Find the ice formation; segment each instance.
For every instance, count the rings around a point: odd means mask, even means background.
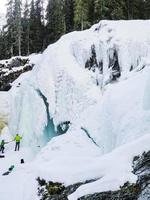
[[[8,94],[5,92],[0,92],[0,135],[2,130],[6,125],[7,127],[9,116],[9,105]]]
[[[36,66],[28,78],[22,84],[14,98],[12,109],[12,113],[10,129],[13,134],[18,131],[23,134],[26,139],[31,142],[29,138],[33,139],[32,133],[37,140],[43,135],[50,139],[56,134],[58,125],[64,122],[70,122],[72,126],[87,129],[90,135],[102,147],[104,152],[111,151],[115,146],[127,141],[129,133],[125,127],[125,119],[119,124],[114,124],[115,120],[121,119],[122,115],[128,118],[125,114],[128,109],[136,110],[131,113],[134,122],[130,122],[131,129],[133,139],[141,134],[141,130],[137,128],[138,132],[132,130],[135,120],[141,121],[140,117],[143,118],[141,110],[136,108],[135,102],[140,101],[143,94],[144,81],[135,85],[131,84],[126,93],[121,94],[119,90],[120,85],[125,86],[124,82],[117,84],[113,87],[113,91],[105,86],[107,83],[111,82],[117,72],[117,78],[123,79],[136,70],[145,66],[145,61],[150,53],[150,29],[149,27],[150,21],[101,21],[99,24],[95,25],[89,30],[81,32],[75,32],[65,35],[56,43],[48,47],[39,60]],[[117,113],[116,107],[118,102],[110,93],[118,93],[117,98],[121,99],[126,98],[125,105],[122,104],[122,112]],[[138,85],[138,95],[134,96],[133,92]],[[136,119],[135,112],[141,113]],[[52,129],[46,133],[47,126]],[[102,99],[102,92],[106,90],[105,94]],[[89,60],[88,68],[85,69]]]
[[[150,129],[150,106],[149,83],[150,63],[149,59],[150,51],[150,20],[144,21],[139,20],[135,21],[102,21],[85,31],[71,33],[64,36],[57,42],[49,46],[39,58],[32,72],[27,72],[16,81],[10,92],[11,106],[11,112],[9,126],[10,131],[13,136],[17,132],[23,135],[23,139],[24,147],[36,148],[45,146],[39,154],[34,162],[30,167],[34,178],[39,175],[47,179],[64,182],[66,184],[70,184],[95,178],[100,178],[100,180],[82,187],[74,194],[69,198],[72,200],[82,195],[105,190],[116,189],[127,180],[134,181],[136,179],[131,173],[131,164],[133,157],[137,154],[149,149],[150,145],[147,141],[150,139],[149,131]],[[18,81],[22,83],[18,89],[17,85]],[[32,199],[30,195],[25,200]],[[24,174],[28,174],[26,170]]]

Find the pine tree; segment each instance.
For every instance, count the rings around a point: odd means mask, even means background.
[[[144,8],[145,0],[133,0],[135,1],[131,0],[125,0],[125,12],[126,18],[130,20],[131,19],[143,19],[144,17],[145,11],[144,13]]]
[[[64,4],[64,8],[65,20],[66,33],[70,32],[74,30],[74,7],[75,1],[73,0],[65,0]]]
[[[107,9],[105,6],[105,0],[95,0],[94,5],[95,3],[95,22],[97,22],[101,20],[101,19],[105,19],[105,13]]]
[[[9,58],[10,56],[10,50],[8,46],[8,41],[6,39],[6,32],[3,30],[1,30],[0,33],[0,53],[1,51],[0,56],[0,60],[4,59],[5,58]],[[8,51],[9,49],[9,53]]]
[[[47,44],[52,43],[59,39],[59,38],[63,33],[64,35],[65,30],[65,26],[64,13],[64,2],[60,0],[49,0],[47,8],[46,18],[47,22],[46,26]]]
[[[89,0],[75,0],[75,17],[74,15],[75,28],[82,30],[88,27],[89,26],[88,15],[89,4]]]
[[[89,26],[93,25],[96,21],[95,5],[95,0],[89,0],[88,9],[88,16]]]
[[[13,2],[14,4],[13,0],[8,0],[7,5],[7,11],[6,15],[7,23],[6,25],[7,31],[5,35],[5,36],[7,39],[8,43],[6,57],[8,56],[11,57],[14,55],[14,22],[13,7]]]
[[[34,0],[31,1],[30,13],[29,28],[30,26],[29,36],[30,40],[29,41],[29,45],[30,53],[34,53],[35,49],[35,36],[36,26],[35,28],[36,24],[35,11],[35,5]]]
[[[43,0],[36,0],[34,3],[34,0],[31,1],[30,18],[29,22],[30,28],[30,35],[29,33],[30,39],[30,53],[37,53],[43,50],[44,36],[44,28],[45,30],[44,24],[43,7]]]
[[[35,26],[36,30],[35,28],[35,40],[36,52],[38,52],[42,50],[43,50],[43,44],[44,30],[44,26],[43,21],[44,17],[43,14],[43,10],[42,6],[43,4],[42,0],[37,0],[35,3],[35,24],[36,22]]]
[[[21,0],[14,0],[14,8],[13,12],[14,20],[14,29],[15,39],[16,53],[15,51],[16,55],[22,56],[21,55],[21,47],[22,31],[21,16]]]
[[[149,19],[150,17],[150,1],[149,0],[145,0],[144,3],[144,13],[143,11],[144,15],[144,19]]]
[[[30,53],[30,49],[29,42],[30,38],[29,34],[30,30],[30,26],[29,22],[30,18],[29,7],[28,0],[26,0],[24,8],[22,23],[22,30],[23,28],[22,33],[22,54],[25,55],[29,55]]]
[[[124,12],[124,8],[125,4],[124,0],[107,0],[103,3],[105,3],[104,8],[104,13],[103,15],[105,19],[117,20],[121,19],[125,19]]]
[[[146,2],[145,0],[133,0],[135,1],[131,4],[133,5],[132,12],[132,16],[133,14],[132,18],[135,19],[145,19],[146,10],[145,10],[147,7],[146,3],[149,1]],[[146,8],[145,6],[146,4]],[[150,16],[150,13],[149,14]]]

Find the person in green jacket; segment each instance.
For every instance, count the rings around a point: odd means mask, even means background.
[[[13,139],[16,141],[15,150],[16,152],[18,150],[19,152],[20,146],[20,142],[22,138],[19,134],[16,134],[15,138]]]
[[[5,146],[5,143],[6,145],[5,140],[2,140],[0,146],[0,153],[1,151],[3,155],[4,152]]]

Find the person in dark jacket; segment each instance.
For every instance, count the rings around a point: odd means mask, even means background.
[[[2,140],[0,146],[0,151],[3,155],[5,148],[5,144],[6,144],[5,140]]]

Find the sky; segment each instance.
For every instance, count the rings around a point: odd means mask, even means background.
[[[7,0],[0,0],[0,13],[6,13],[6,3],[9,1]],[[44,4],[46,5],[47,0],[44,0]],[[25,2],[25,0],[22,1]],[[29,0],[28,0],[29,2],[31,1]]]

